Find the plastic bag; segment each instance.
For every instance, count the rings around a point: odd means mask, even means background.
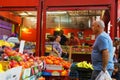
[[[112,80],[111,76],[109,75],[108,71],[104,71],[106,72],[101,71],[95,80]]]

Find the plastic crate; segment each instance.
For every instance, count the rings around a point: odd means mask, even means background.
[[[78,68],[76,64],[78,62],[74,62],[74,64],[73,62],[70,68],[70,70],[77,70]]]
[[[92,70],[90,69],[80,68],[79,70],[78,68],[79,78],[79,79],[84,80],[89,80],[90,79],[92,74]]]
[[[79,78],[79,72],[76,70],[71,70],[69,73],[69,77],[72,79],[77,78]]]

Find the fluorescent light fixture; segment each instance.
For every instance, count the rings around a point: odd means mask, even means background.
[[[32,13],[30,12],[28,12],[28,15],[32,15]]]
[[[90,29],[91,25],[91,22],[89,18],[88,22],[88,26]]]
[[[20,12],[20,15],[25,16],[27,16],[27,13],[22,12],[21,14]]]
[[[37,21],[36,17],[27,17],[27,19],[33,22],[37,22]]]
[[[55,12],[50,11],[52,12],[47,12],[47,14],[66,14],[68,12],[64,11],[53,11]]]

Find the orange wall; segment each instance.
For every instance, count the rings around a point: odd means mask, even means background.
[[[87,37],[91,37],[92,34],[93,36],[92,30],[90,29],[87,29],[83,30],[84,34],[82,35],[84,35],[84,39],[80,40],[81,43],[85,42],[89,43],[93,43],[95,41],[93,40],[87,41],[85,38]],[[74,36],[78,36],[78,32],[82,31],[79,29],[71,28],[63,28],[65,29],[61,29],[63,30],[65,35],[69,35],[67,34],[72,32],[76,35]],[[46,29],[46,33],[51,33],[49,34],[53,35],[53,33],[55,30],[55,28],[48,28],[50,29]]]
[[[21,34],[21,40],[24,40],[34,42],[36,41],[36,29],[32,28],[33,29],[28,29],[28,31],[22,31]]]
[[[13,14],[7,11],[1,11],[0,14],[0,16],[4,16],[3,17],[8,19],[19,24],[20,24],[22,20],[21,21],[21,17],[17,16],[16,16]]]
[[[65,35],[66,35],[71,32],[74,32],[76,35],[78,31],[79,33],[80,29],[70,28],[63,28],[65,29],[61,29],[63,30]],[[50,29],[46,29],[46,33],[54,34],[52,33],[57,29],[53,28],[48,28]]]
[[[36,39],[36,29],[29,29],[28,31],[24,32],[22,31],[21,35],[21,39],[28,41],[35,41]],[[65,35],[69,35],[67,34],[72,32],[76,35],[74,36],[78,36],[78,32],[82,31],[80,29],[70,28],[64,28],[63,30]],[[83,31],[84,33],[84,39],[79,41],[82,42],[80,43],[85,42],[92,43],[94,41],[86,41],[85,38],[91,36],[92,34],[92,33],[91,29],[87,29]],[[49,34],[53,35],[53,33],[55,30],[55,28],[49,28],[51,29],[46,29],[46,33],[51,33]]]

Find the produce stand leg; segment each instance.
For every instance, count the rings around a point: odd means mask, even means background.
[[[72,46],[70,46],[69,50],[70,48],[69,53],[69,62],[71,62],[72,50]]]

